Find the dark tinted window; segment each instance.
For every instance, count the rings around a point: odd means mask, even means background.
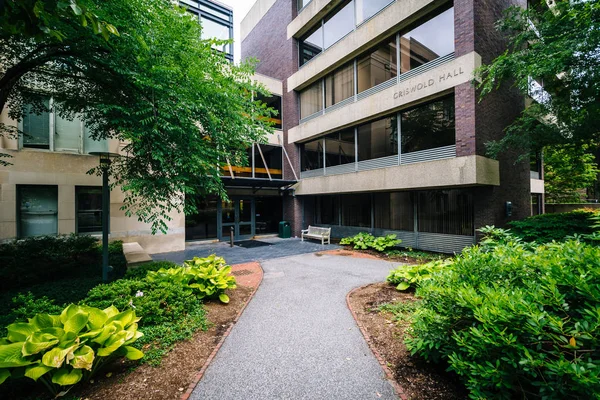
[[[396,116],[383,118],[363,125],[358,127],[358,149],[359,161],[367,160],[390,156],[398,154],[398,137],[397,120]]]
[[[265,103],[267,107],[272,108],[276,111],[276,114],[271,116],[270,121],[274,123],[274,127],[277,129],[282,129],[282,100],[281,96],[273,95],[266,97],[260,94],[256,94],[256,100]]]
[[[441,147],[455,144],[455,118],[454,95],[437,101],[423,105],[408,111],[402,112],[401,130],[402,136],[402,154]]]

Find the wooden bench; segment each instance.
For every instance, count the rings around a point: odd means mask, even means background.
[[[305,237],[313,239],[321,240],[323,246],[326,239],[328,244],[330,244],[330,240],[331,228],[327,228],[310,226],[305,230],[301,231],[301,238],[303,242]]]

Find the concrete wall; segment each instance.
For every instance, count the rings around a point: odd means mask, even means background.
[[[7,153],[14,157],[8,160],[14,165],[0,168],[0,240],[12,239],[17,236],[17,185],[54,185],[58,187],[58,234],[70,234],[76,231],[75,186],[102,186],[101,177],[85,174],[89,170],[98,165],[98,157],[96,156],[31,149],[18,150],[18,140],[3,138],[0,144],[0,152]],[[172,221],[168,222],[169,234],[152,235],[150,226],[128,217],[120,209],[123,204],[124,193],[117,189],[111,192],[111,216],[110,223],[112,240],[121,240],[125,242],[138,242],[148,253],[154,253],[181,250],[185,249],[185,219],[183,214],[171,213]],[[9,120],[5,112],[0,117],[0,121],[15,126],[15,121]],[[114,141],[109,145],[112,151],[117,151],[118,142]]]

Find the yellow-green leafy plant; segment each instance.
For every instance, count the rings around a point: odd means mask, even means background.
[[[137,328],[138,319],[133,310],[121,312],[113,306],[103,310],[91,307],[71,304],[60,315],[38,314],[26,322],[13,323],[7,327],[8,335],[0,340],[0,384],[11,378],[26,377],[43,383],[55,396],[63,394],[80,381],[89,379],[106,363],[119,357],[125,357],[131,360],[137,360],[143,357],[143,353],[130,345],[143,335]]]
[[[203,258],[196,257],[191,260],[185,261],[183,267],[178,267],[166,269],[162,268],[157,271],[149,271],[147,275],[147,280],[151,282],[168,282],[177,283],[188,286],[200,298],[217,298],[224,303],[228,303],[230,299],[224,292],[228,289],[234,289],[237,287],[235,277],[231,275],[231,267],[227,265],[224,259],[215,255]]]

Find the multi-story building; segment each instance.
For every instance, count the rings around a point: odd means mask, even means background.
[[[486,143],[501,138],[504,130],[524,108],[526,102],[513,88],[504,87],[480,100],[473,82],[475,69],[483,63],[489,63],[504,50],[506,43],[493,26],[506,7],[515,4],[525,6],[525,0],[441,0],[406,1],[402,0],[258,0],[242,23],[242,58],[253,57],[260,59],[256,72],[282,81],[283,142],[293,168],[283,171],[285,180],[300,179],[290,190],[283,191],[284,218],[291,222],[295,234],[308,225],[331,226],[334,238],[364,231],[397,234],[405,246],[440,251],[456,251],[475,242],[478,228],[487,225],[502,226],[509,221],[543,211],[543,183],[540,169],[531,170],[528,162],[516,162],[517,156],[506,152],[497,161],[486,156]]]
[[[11,120],[5,110],[0,116],[0,122],[12,126],[17,126],[26,134],[18,139],[0,137],[0,151],[14,156],[10,161],[13,165],[0,168],[0,240],[50,234],[86,233],[91,234],[101,233],[102,227],[102,182],[100,177],[87,175],[87,171],[99,164],[99,158],[88,153],[100,151],[118,153],[121,147],[120,142],[113,140],[100,142],[91,140],[81,120],[69,121],[52,112],[52,99],[48,99],[49,112],[39,115],[26,108],[21,122]],[[152,235],[150,226],[128,217],[120,210],[125,195],[118,189],[111,192],[110,205],[110,237],[128,242],[138,242],[150,253],[179,250],[185,249],[186,220],[183,215],[175,213],[171,214],[172,220],[168,222],[169,230],[166,235]],[[205,0],[182,0],[182,4],[202,22],[204,38],[233,39],[233,10],[217,2]],[[233,45],[229,44],[216,50],[225,52],[229,59],[233,60]]]

